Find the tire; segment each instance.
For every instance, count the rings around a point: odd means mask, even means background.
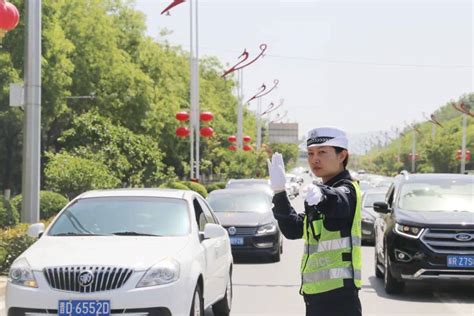
[[[387,294],[398,294],[402,292],[403,292],[404,287],[405,283],[401,281],[399,281],[393,277],[390,271],[390,265],[387,247],[385,247],[384,256],[384,287]]]
[[[283,241],[281,241],[280,244],[280,249],[279,250],[280,254],[283,254]]]
[[[193,296],[193,299],[190,312],[190,316],[204,316],[204,306],[202,291],[199,285],[197,285]]]
[[[212,309],[215,316],[226,316],[230,315],[231,308],[232,304],[232,298],[233,294],[232,285],[232,276],[230,272],[229,274],[229,279],[228,283],[226,287],[226,292],[224,297],[220,300],[214,304],[212,305]]]

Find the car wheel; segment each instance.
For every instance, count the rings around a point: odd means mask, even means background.
[[[191,307],[190,316],[204,316],[204,311],[203,300],[202,291],[199,285],[197,285],[193,296],[193,299]]]
[[[375,276],[378,278],[383,278],[384,276],[383,272],[378,268],[379,262],[377,252],[377,247],[374,247],[374,262]]]
[[[280,254],[283,254],[283,241],[281,241],[280,244],[280,250],[279,248]]]
[[[385,247],[384,258],[384,287],[387,294],[397,294],[402,292],[404,288],[404,283],[405,282],[399,281],[392,276],[390,271],[390,267],[389,258],[387,247]]]
[[[232,304],[232,284],[231,273],[229,273],[229,278],[228,282],[226,286],[226,292],[224,297],[220,300],[214,304],[213,303],[212,309],[215,316],[226,316],[230,315],[231,308]]]

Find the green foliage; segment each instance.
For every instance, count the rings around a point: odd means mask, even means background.
[[[12,202],[11,200],[7,200],[2,196],[0,196],[0,228],[4,228],[9,227],[16,225],[19,221],[20,216],[19,215],[18,211],[15,206]]]
[[[88,190],[99,189],[115,188],[119,186],[120,182],[115,176],[111,175],[106,166],[101,162],[97,160],[78,157],[65,152],[54,154],[48,154],[49,160],[45,169],[45,177],[46,187],[55,192],[59,192],[71,199],[83,192]]]
[[[226,183],[224,182],[220,182],[216,183],[213,183],[206,185],[206,189],[208,193],[211,193],[212,191],[225,188]]]
[[[26,233],[29,225],[27,224],[20,224],[15,227],[0,231],[0,273],[7,273],[9,268],[15,259],[21,255],[26,249],[34,243],[35,239],[28,236]]]
[[[414,132],[413,129],[403,131],[401,136],[386,147],[374,149],[365,156],[357,160],[356,168],[360,168],[365,169],[370,172],[392,175],[404,169],[411,172],[411,160],[408,159],[412,149],[414,133],[416,133],[416,153],[420,156],[416,163],[416,171],[422,173],[434,172],[435,173],[456,173],[460,171],[460,162],[454,159],[456,150],[461,149],[462,139],[462,115],[452,107],[451,102],[435,112],[436,118],[444,127],[435,126],[435,135],[433,137],[433,125],[429,122],[424,122],[417,125],[418,132]],[[466,148],[474,153],[474,118],[467,116],[466,141],[467,139]],[[474,93],[460,97],[457,103],[463,102],[468,106],[474,107]],[[470,170],[474,169],[474,161],[466,161],[466,170]],[[400,162],[396,161],[398,156],[400,157]]]
[[[159,187],[162,188],[176,189],[183,190],[189,190],[190,188],[184,184],[180,182],[174,181],[169,181],[171,182],[167,182],[160,185]]]
[[[184,181],[186,182],[181,182],[183,183],[191,190],[192,190],[198,193],[205,198],[208,194],[208,192],[205,186],[199,183],[194,182],[190,181]]]
[[[60,194],[54,192],[46,191],[40,191],[40,219],[43,220],[48,219],[54,216],[68,203],[68,199],[64,196]],[[22,195],[20,194],[11,199],[12,204],[16,207],[17,211],[22,209]]]

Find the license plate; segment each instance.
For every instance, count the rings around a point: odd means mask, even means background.
[[[447,266],[450,267],[472,268],[474,268],[474,256],[448,256],[447,259]]]
[[[58,308],[58,316],[109,316],[111,311],[110,306],[110,301],[106,300],[60,300]]]
[[[243,245],[244,243],[244,241],[242,237],[230,237],[230,241],[231,245]]]

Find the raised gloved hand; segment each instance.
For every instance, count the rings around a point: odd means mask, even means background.
[[[284,163],[282,155],[277,152],[272,155],[272,160],[267,160],[269,172],[270,179],[270,183],[272,190],[277,191],[284,191],[286,182],[285,171]]]
[[[310,206],[319,204],[322,199],[323,195],[321,190],[318,186],[311,184],[307,186],[307,191],[305,200],[308,204]]]

